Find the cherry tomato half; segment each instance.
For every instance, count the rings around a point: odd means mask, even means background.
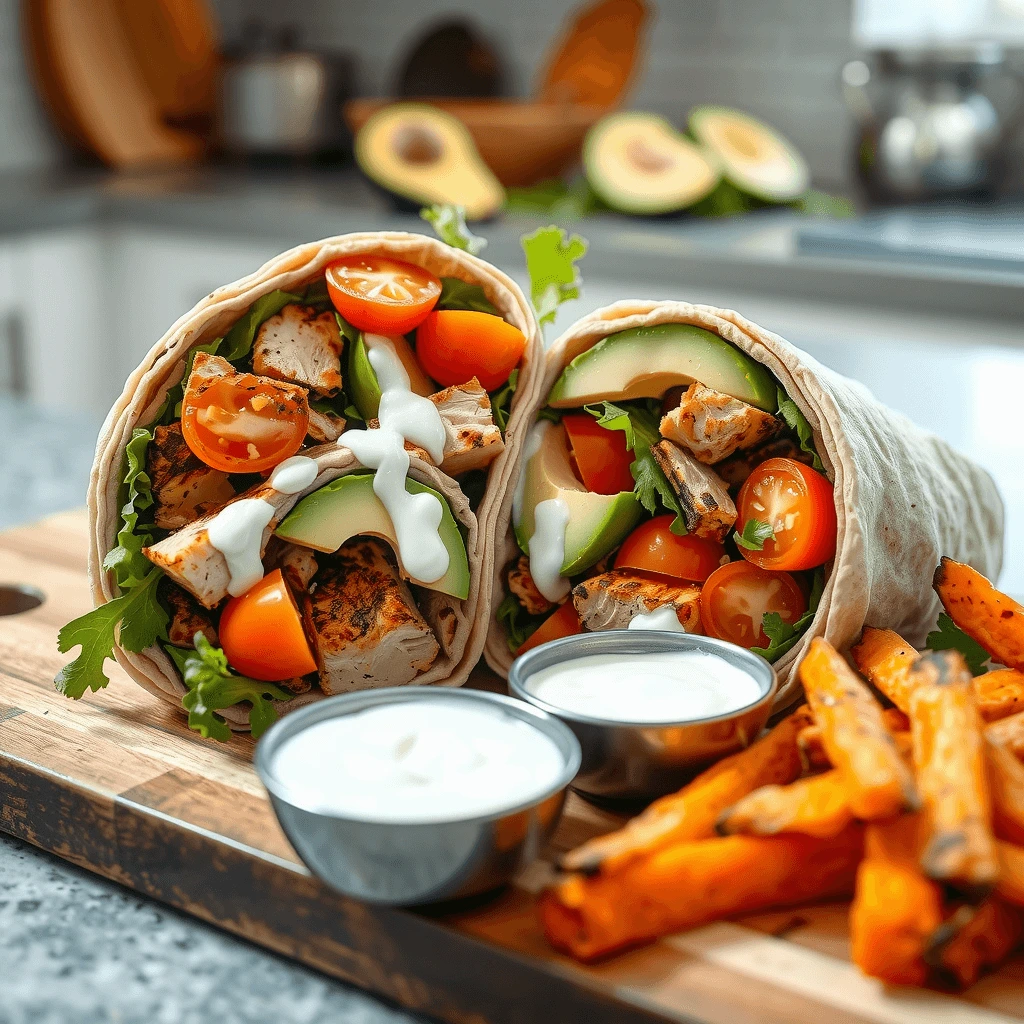
[[[362,255],[345,257],[329,264],[325,274],[329,295],[336,309],[347,321],[360,330],[383,334],[405,334],[420,324],[436,303],[441,293],[441,283],[438,277],[421,267],[385,256]]]
[[[584,413],[565,414],[562,421],[567,434],[573,458],[584,486],[592,493],[610,495],[633,490],[635,485],[630,469],[634,456],[627,448],[625,431],[609,430],[599,425],[594,417]]]
[[[519,648],[515,653],[519,656],[544,643],[563,637],[577,634],[582,632],[582,626],[577,612],[571,598],[557,608]]]
[[[430,313],[419,326],[416,336],[416,350],[418,358],[428,374],[444,386],[464,383],[475,376],[487,391],[492,391],[504,384],[522,357],[527,340],[521,331],[498,316],[484,312],[461,310],[438,310]]]
[[[761,463],[748,478],[740,490],[737,502],[738,513],[737,530],[742,531],[747,520],[755,519],[771,523],[776,539],[764,541],[763,550],[750,550],[739,546],[743,557],[754,564],[768,569],[792,571],[814,568],[832,558],[836,548],[837,522],[832,484],[821,474],[793,459],[775,458]]]
[[[250,374],[229,378],[201,377],[198,384],[186,387],[182,403],[182,432],[187,445],[196,456],[209,466],[230,473],[265,472],[296,453],[302,445],[308,426],[308,405],[304,390]]]
[[[695,582],[703,582],[721,566],[725,550],[722,545],[710,540],[689,535],[679,536],[671,532],[670,526],[675,517],[670,514],[657,516],[643,523],[627,536],[619,550],[614,563],[615,568],[635,568]]]
[[[707,634],[747,648],[768,646],[768,639],[762,628],[764,613],[777,612],[786,623],[793,623],[806,611],[807,601],[795,578],[785,572],[772,572],[743,561],[734,561],[719,568],[708,578],[702,589],[700,601],[702,623]]]
[[[283,578],[281,570],[277,569],[268,574],[243,594],[232,599],[223,610],[218,629],[221,646],[231,666],[241,674],[263,681],[280,681],[298,677],[317,670],[317,666],[304,631],[300,613],[294,598]]]

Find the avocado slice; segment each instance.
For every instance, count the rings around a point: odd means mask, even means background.
[[[513,524],[517,540],[524,553],[529,553],[529,541],[535,529],[534,510],[540,502],[556,497],[565,502],[570,512],[565,537],[564,561],[560,571],[563,577],[573,576],[588,568],[617,547],[641,518],[642,508],[633,491],[610,495],[591,494],[577,479],[571,466],[568,442],[564,426],[543,421],[533,428],[542,433],[535,451],[523,468],[521,500],[517,500],[518,513]]]
[[[374,473],[352,473],[338,478],[302,499],[276,529],[275,534],[285,540],[324,552],[334,552],[351,537],[358,535],[373,535],[388,541],[394,550],[403,576],[410,578],[403,568],[391,517],[373,490]],[[418,585],[462,599],[469,597],[470,573],[464,541],[446,500],[435,490],[407,477],[406,488],[409,493],[430,493],[441,502],[443,511],[439,534],[449,553],[449,568],[443,577],[431,583],[414,580]]]
[[[689,130],[698,141],[715,154],[722,166],[725,179],[740,190],[761,200],[774,203],[789,202],[804,194],[809,187],[810,177],[806,161],[790,142],[769,126],[740,111],[716,106],[697,106],[689,114]]]
[[[435,393],[437,388],[420,366],[412,348],[404,336],[392,336],[366,335],[361,332],[354,343],[348,345],[348,376],[347,383],[353,402],[364,420],[368,421],[378,416],[381,391],[376,373],[368,357],[369,348],[376,344],[389,344],[401,361],[410,379],[410,387],[414,393],[427,397]]]
[[[440,109],[425,104],[397,103],[386,107],[371,116],[359,131],[355,140],[355,158],[363,172],[384,189],[419,204],[455,204],[463,206],[468,220],[484,219],[494,215],[504,203],[504,189],[480,156],[469,132],[460,120]]]
[[[656,215],[671,213],[687,208],[707,196],[719,182],[720,174],[717,163],[707,151],[675,130],[666,120],[655,115],[637,112],[624,112],[606,116],[588,132],[584,145],[583,157],[587,178],[595,193],[613,209],[629,214]]]
[[[602,400],[620,401],[646,397],[661,398],[669,388],[698,382],[774,414],[777,407],[777,390],[774,378],[768,370],[714,333],[691,325],[664,324],[656,326],[636,328],[610,335],[576,357],[563,371],[550,393],[549,404],[556,408],[578,407]]]

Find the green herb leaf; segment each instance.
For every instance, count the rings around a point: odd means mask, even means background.
[[[938,616],[937,629],[927,635],[925,643],[927,648],[932,651],[955,650],[962,653],[974,677],[988,672],[987,663],[991,657],[983,647],[959,628],[947,613],[943,612]]]
[[[824,567],[818,567],[815,571],[807,611],[793,623],[786,623],[777,612],[765,613],[762,620],[762,628],[769,641],[768,648],[751,648],[753,653],[760,655],[770,662],[776,661],[795,646],[799,639],[811,624],[818,608],[824,587]]]
[[[112,658],[115,642],[127,651],[140,652],[161,639],[165,639],[169,616],[157,600],[156,589],[162,572],[153,566],[147,576],[131,590],[66,624],[58,633],[58,650],[65,653],[80,644],[82,650],[76,659],[61,669],[55,679],[57,691],[73,699],[80,699],[87,690],[96,691],[106,686],[109,680],[103,670],[105,659]]]
[[[809,189],[803,196],[799,197],[790,204],[795,209],[809,216],[818,217],[828,217],[840,219],[847,219],[856,215],[856,207],[850,200],[844,197],[836,196],[814,189]]]
[[[507,593],[495,613],[497,620],[505,629],[509,650],[514,654],[539,627],[545,621],[546,615],[530,615],[513,594]]]
[[[562,220],[576,220],[609,208],[596,194],[583,174],[568,183],[561,179],[550,179],[528,187],[509,188],[506,193],[505,212],[527,215],[543,215]]]
[[[805,416],[793,400],[792,401],[780,386],[777,390],[778,409],[777,414],[783,418],[790,430],[795,431],[798,437],[801,449],[813,457],[813,468],[820,472],[824,472],[824,466],[814,446],[812,429]]]
[[[152,565],[143,555],[142,548],[153,542],[153,534],[139,525],[140,513],[153,505],[151,482],[146,471],[146,456],[148,445],[155,435],[150,429],[136,427],[126,447],[124,462],[124,475],[120,493],[122,502],[121,512],[122,526],[117,535],[117,545],[106,554],[102,567],[113,572],[120,590],[129,590],[139,585],[152,569]]]
[[[554,423],[560,423],[566,411],[561,409],[556,409],[549,407],[545,407],[536,414],[537,421],[544,420]]]
[[[567,300],[579,298],[581,279],[576,263],[586,254],[588,243],[578,235],[569,236],[565,230],[552,225],[523,236],[521,240],[531,284],[531,300],[540,325],[553,322],[558,306]]]
[[[763,206],[770,205],[743,192],[727,181],[722,179],[709,194],[688,208],[689,213],[696,216],[711,218],[723,218],[745,213]]]
[[[512,399],[517,387],[519,369],[515,368],[511,372],[507,382],[501,389],[493,393],[490,397],[493,420],[504,436],[510,414]]]
[[[734,532],[734,539],[737,545],[747,549],[761,551],[766,540],[775,540],[775,534],[772,525],[768,522],[752,518],[746,521],[742,532],[738,531]]]
[[[431,224],[437,236],[448,245],[468,252],[474,255],[478,254],[487,244],[486,239],[472,233],[466,223],[464,207],[450,204],[436,204],[420,210],[420,217]]]
[[[266,320],[275,315],[287,304],[302,302],[304,296],[279,290],[275,290],[256,299],[245,314],[234,324],[224,337],[222,346],[217,354],[231,362],[248,356],[259,328]]]
[[[445,277],[441,278],[442,290],[435,309],[449,309],[468,310],[499,315],[497,308],[488,300],[481,285],[468,283],[457,278]]]

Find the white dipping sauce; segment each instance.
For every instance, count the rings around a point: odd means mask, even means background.
[[[387,704],[321,721],[287,739],[273,759],[270,771],[305,806],[324,813],[374,822],[441,822],[490,815],[536,799],[555,787],[566,761],[554,742],[538,729],[497,707],[440,700]]]
[[[283,461],[276,466],[272,472],[269,481],[271,487],[283,494],[296,494],[313,484],[318,474],[318,466],[315,460],[305,456],[297,455]]]
[[[686,632],[679,620],[674,605],[665,605],[647,613],[638,613],[630,621],[627,628],[634,630],[654,630],[680,632]]]
[[[722,715],[753,704],[761,697],[761,689],[749,674],[719,656],[698,651],[677,651],[664,653],[591,655],[578,658],[540,670],[528,679],[526,686],[530,693],[552,707],[596,718],[634,724],[661,724],[693,721]]]
[[[229,575],[228,593],[232,596],[238,596],[244,593],[264,576],[261,559],[262,537],[264,531],[274,517],[276,511],[273,505],[261,498],[248,498],[234,501],[223,508],[207,525],[208,542],[223,555],[227,564]]]
[[[528,543],[531,575],[540,593],[550,601],[557,602],[570,591],[570,581],[559,574],[565,557],[565,534],[569,519],[569,508],[561,498],[551,498],[538,503],[534,510],[535,523],[534,532]]]

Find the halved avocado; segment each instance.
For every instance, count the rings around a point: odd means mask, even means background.
[[[364,420],[368,421],[378,416],[381,391],[376,373],[368,357],[368,348],[365,335],[360,333],[355,342],[348,346],[348,374],[347,383],[353,402]],[[421,368],[413,350],[404,336],[399,335],[386,338],[403,364],[410,379],[410,387],[414,393],[428,397],[438,389]]]
[[[742,191],[767,202],[783,203],[795,199],[807,191],[810,179],[808,167],[803,157],[786,139],[773,129],[749,115],[736,110],[713,106],[701,106],[693,109],[689,116],[689,128],[694,137],[716,155],[721,163],[725,179]]]
[[[454,204],[463,206],[468,219],[483,219],[494,215],[502,206],[505,196],[503,187],[481,158],[470,134],[461,121],[447,113],[425,104],[399,103],[386,107],[371,116],[359,131],[355,140],[355,157],[363,172],[386,190],[419,204]]]
[[[534,510],[540,502],[554,498],[564,501],[569,511],[561,576],[570,577],[588,568],[617,547],[641,518],[642,508],[633,491],[610,495],[590,493],[577,479],[572,469],[565,428],[560,424],[540,424],[544,434],[535,453],[523,468],[524,477],[519,519],[514,524],[517,541],[526,554],[535,528]]]
[[[275,534],[285,540],[324,552],[334,552],[352,536],[373,535],[386,540],[395,551],[400,571],[405,578],[411,578],[403,566],[391,517],[373,490],[374,473],[354,473],[340,477],[302,499],[276,529]],[[447,502],[436,490],[407,477],[406,488],[409,493],[428,493],[438,498],[443,510],[438,532],[449,553],[449,568],[443,577],[431,583],[414,580],[418,585],[463,599],[469,595],[470,573],[465,545]]]
[[[614,209],[624,213],[653,215],[670,213],[684,209],[709,195],[721,177],[716,163],[706,151],[678,132],[664,119],[656,115],[636,112],[609,114],[589,131],[585,141],[583,157],[588,181],[601,199]]]
[[[661,398],[670,387],[688,385],[696,381],[774,414],[777,407],[777,387],[772,373],[715,333],[691,325],[665,324],[656,326],[636,328],[610,335],[576,357],[563,371],[550,393],[549,404],[557,408],[572,408],[603,400],[618,401],[646,397]]]

